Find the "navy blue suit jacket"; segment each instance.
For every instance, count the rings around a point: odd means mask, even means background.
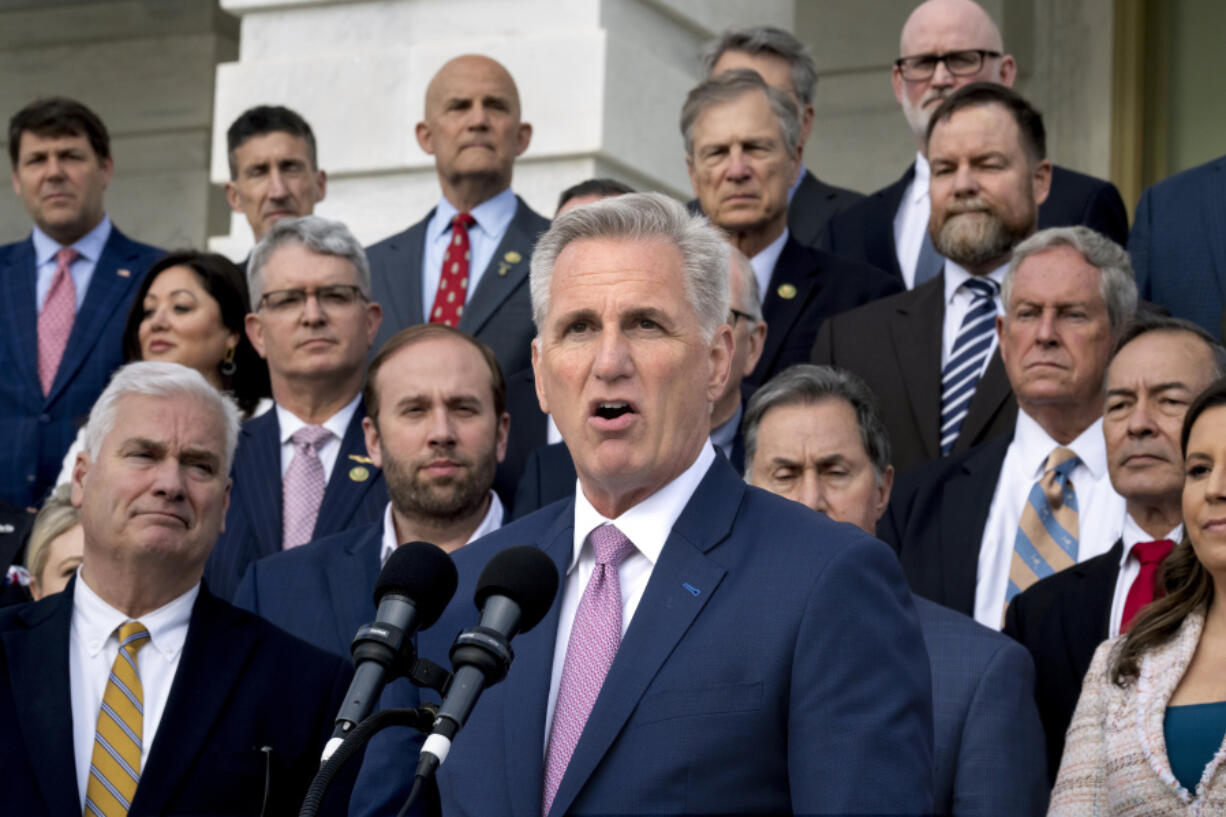
[[[64,456],[112,372],[123,363],[122,334],[131,301],[148,268],[164,254],[162,250],[130,240],[113,226],[76,317],[49,395],[44,396],[37,372],[37,317],[35,257],[32,238],[0,247],[0,323],[4,328],[0,350],[0,448],[7,460],[0,472],[0,499],[22,507],[37,506],[54,485]]]
[[[1141,298],[1165,307],[1175,316],[1195,321],[1215,337],[1221,337],[1223,304],[1226,299],[1226,156],[1175,175],[1145,190],[1138,203],[1133,231],[1128,244]]]
[[[141,815],[260,815],[266,784],[270,786],[266,815],[297,814],[352,673],[346,663],[281,632],[264,621],[224,603],[202,588],[191,615],[188,634],[165,708],[129,813],[130,817]],[[0,763],[6,771],[2,811],[26,817],[80,814],[72,735],[68,648],[74,583],[67,590],[36,603],[0,610]],[[329,813],[342,813],[350,777],[342,776],[329,800]]]
[[[914,177],[914,163],[898,181],[873,193],[829,220],[818,246],[832,253],[873,265],[902,281],[894,235],[894,219],[907,188]],[[1054,165],[1048,199],[1039,208],[1038,229],[1061,226],[1085,225],[1123,245],[1129,242],[1127,212],[1118,190],[1112,183]]]
[[[231,599],[247,567],[256,560],[281,551],[283,540],[282,490],[279,422],[275,408],[243,424],[231,474],[233,482],[225,526],[206,566],[205,577],[220,598]],[[318,513],[312,540],[376,521],[384,511],[389,496],[382,474],[368,459],[361,424],[365,415],[364,406],[360,400],[344,437]]]
[[[934,813],[973,817],[1039,817],[1046,813],[1049,792],[1044,761],[1043,731],[1034,698],[1035,674],[1029,655],[1012,640],[944,607],[917,596],[915,602],[932,668],[935,759],[936,771]]]
[[[465,307],[458,328],[483,341],[493,349],[505,377],[509,376],[531,365],[530,342],[535,335],[528,285],[529,262],[537,238],[549,228],[549,220],[536,213],[517,197],[517,210],[478,285]],[[421,271],[426,228],[434,212],[433,208],[422,220],[405,230],[367,248],[374,299],[383,306],[383,320],[372,350],[378,350],[386,340],[403,328],[425,322],[429,304],[423,305]],[[507,261],[509,253],[516,253],[519,260]]]
[[[724,813],[928,813],[932,802],[932,702],[927,658],[910,594],[889,550],[851,525],[839,525],[801,505],[745,485],[724,459],[717,458],[672,528],[558,789],[550,814]],[[556,601],[542,623],[513,642],[516,656],[506,680],[486,691],[438,773],[443,814],[536,817],[541,813],[546,706],[560,606]],[[535,542],[562,571],[572,556],[574,500],[554,504],[456,552],[461,584],[436,630],[453,633],[476,622],[471,600],[479,572],[494,553],[511,546]]]

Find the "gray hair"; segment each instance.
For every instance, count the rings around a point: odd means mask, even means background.
[[[850,404],[854,410],[862,443],[879,484],[891,462],[892,453],[887,430],[881,418],[876,396],[861,378],[846,370],[810,364],[796,364],[785,369],[758,389],[748,402],[742,424],[742,431],[745,451],[746,479],[750,479],[760,423],[767,412],[774,408],[793,405],[810,405],[831,399],[841,399]]]
[[[730,303],[728,248],[725,238],[702,216],[691,215],[680,203],[660,193],[635,193],[607,199],[569,211],[555,220],[549,230],[538,240],[531,260],[530,285],[533,319],[539,335],[544,331],[553,273],[558,256],[572,242],[589,239],[622,239],[630,241],[667,240],[677,247],[681,255],[686,294],[702,328],[704,340],[710,340],[718,326],[726,321]]]
[[[182,395],[205,405],[221,420],[225,432],[223,474],[228,474],[237,444],[240,422],[240,412],[234,401],[217,390],[196,370],[176,363],[145,361],[137,361],[126,365],[116,370],[106,388],[99,397],[91,410],[85,430],[84,449],[92,461],[98,456],[105,438],[113,429],[117,421],[122,398],[129,396],[144,396],[164,398]]]
[[[730,283],[733,277],[732,272],[733,268],[741,269],[742,290],[739,294],[743,305],[743,311],[752,316],[755,322],[762,321],[763,317],[759,282],[748,259],[739,249],[729,246],[730,264]]]
[[[1214,381],[1226,375],[1226,346],[1199,325],[1186,319],[1156,313],[1151,310],[1143,309],[1138,311],[1137,315],[1125,325],[1119,334],[1111,354],[1112,361],[1123,348],[1141,336],[1154,332],[1164,332],[1168,333],[1181,332],[1193,335],[1205,343],[1210,353],[1214,369],[1212,373]]]
[[[248,265],[248,284],[252,311],[257,310],[264,293],[264,267],[277,248],[286,244],[298,244],[317,254],[336,256],[347,260],[354,270],[358,288],[368,301],[371,297],[371,279],[368,261],[363,248],[344,223],[312,215],[277,221],[252,251]]]
[[[26,550],[26,567],[33,580],[41,582],[41,575],[46,566],[49,555],[48,545],[55,539],[81,522],[78,509],[71,504],[71,483],[62,483],[50,494],[36,516],[31,529]]]
[[[1016,245],[1002,284],[1002,301],[1006,308],[1006,319],[1014,281],[1019,267],[1027,258],[1055,248],[1067,246],[1079,252],[1088,263],[1100,270],[1100,293],[1107,307],[1110,327],[1117,334],[1136,312],[1138,295],[1133,272],[1127,252],[1115,242],[1085,226],[1047,228],[1038,232]]]
[[[698,117],[711,106],[732,102],[749,92],[759,91],[765,94],[771,109],[778,122],[785,145],[789,153],[795,153],[800,148],[801,126],[799,110],[788,94],[770,85],[756,72],[750,69],[734,69],[718,76],[706,79],[690,91],[683,105],[680,122],[686,156],[693,158],[693,127]]]
[[[704,48],[701,56],[705,74],[709,77],[720,58],[728,51],[744,52],[753,56],[773,56],[784,60],[789,64],[791,84],[796,95],[804,105],[812,105],[814,101],[818,76],[815,62],[807,47],[789,32],[773,26],[755,26],[739,29],[727,29],[718,39],[710,41]]]

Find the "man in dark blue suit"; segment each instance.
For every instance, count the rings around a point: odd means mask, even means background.
[[[1169,309],[1173,315],[1194,321],[1216,337],[1222,337],[1223,304],[1226,300],[1226,160],[1225,156],[1171,177],[1145,190],[1138,203],[1134,227],[1128,246],[1136,276],[1140,297]]]
[[[455,553],[461,587],[435,630],[447,634],[472,623],[471,592],[483,564],[505,547],[536,542],[564,575],[558,598],[540,625],[516,639],[514,662],[505,681],[486,692],[438,773],[444,814],[813,813],[926,813],[932,804],[931,699],[927,663],[912,603],[896,561],[871,537],[745,484],[709,444],[709,407],[724,387],[731,355],[726,251],[721,236],[664,195],[634,195],[603,201],[562,217],[538,244],[533,260],[536,383],[542,407],[553,415],[573,456],[582,489],[573,500],[556,503]]]
[[[1045,814],[1049,794],[1044,774],[1043,733],[1034,699],[1034,667],[1028,655],[1005,637],[956,612],[916,596],[915,601],[932,669],[935,767],[933,812],[938,814],[1028,817]],[[745,420],[749,483],[796,500],[838,521],[849,522],[871,533],[887,505],[893,481],[889,440],[872,392],[856,375],[827,367],[802,365],[790,368],[762,386],[750,401]]]
[[[971,0],[930,0],[915,8],[902,29],[899,58],[893,67],[892,80],[895,96],[917,141],[917,158],[898,181],[874,193],[829,220],[819,246],[833,253],[866,262],[897,277],[909,290],[932,278],[940,270],[940,257],[924,238],[930,208],[928,190],[930,174],[925,139],[929,119],[939,103],[957,89],[976,82],[991,82],[1012,88],[1017,75],[1015,57],[1005,52],[1000,31],[984,9]],[[1128,239],[1127,211],[1118,191],[1112,183],[1053,165],[1049,197],[1038,209],[1038,229],[1059,226],[1085,225],[1123,245]]]
[[[297,813],[353,671],[343,662],[214,597],[201,582],[202,568],[222,523],[229,491],[228,467],[238,435],[238,410],[193,370],[170,363],[135,363],[119,371],[98,400],[73,475],[72,502],[80,508],[86,565],[63,592],[29,605],[7,608],[0,615],[0,758],[6,773],[4,812],[32,817],[71,814],[192,815]],[[329,802],[327,813],[342,814],[350,778],[345,778]]]
[[[483,341],[495,350],[502,370],[508,377],[529,366],[529,345],[533,335],[528,289],[528,263],[536,238],[548,228],[548,220],[530,209],[510,188],[514,160],[528,148],[532,132],[531,125],[521,122],[520,102],[514,80],[502,65],[485,56],[465,55],[447,62],[432,79],[427,89],[424,120],[415,128],[419,146],[434,158],[442,193],[439,205],[417,224],[368,248],[375,299],[384,305],[387,317],[375,343],[379,346],[404,326],[443,320]],[[463,282],[449,291],[444,268],[447,246],[461,238],[470,245],[459,272]],[[459,293],[458,323],[436,312],[449,295]],[[454,220],[466,214],[472,219],[466,228]]]
[[[8,138],[14,188],[35,223],[29,239],[0,247],[0,316],[6,329],[0,344],[0,367],[6,374],[0,381],[0,447],[9,459],[0,473],[0,499],[21,507],[38,506],[57,478],[62,458],[112,371],[122,363],[122,333],[126,314],[140,279],[163,251],[131,240],[114,227],[104,211],[104,193],[113,172],[108,133],[102,121],[84,105],[65,98],[46,98],[30,103],[10,119]]]
[[[361,246],[343,224],[314,216],[278,221],[251,254],[248,275],[253,312],[247,316],[247,333],[258,353],[267,360],[275,407],[244,425],[233,469],[234,488],[225,527],[205,571],[210,587],[222,598],[230,600],[249,563],[265,556],[379,519],[388,499],[382,474],[367,455],[362,426],[365,411],[361,395],[366,357],[379,326],[381,309],[371,298],[370,272]]]

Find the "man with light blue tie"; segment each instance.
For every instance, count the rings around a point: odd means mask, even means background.
[[[104,194],[114,171],[107,128],[95,113],[75,100],[55,97],[36,100],[11,117],[8,135],[13,187],[35,223],[28,239],[0,247],[0,311],[6,330],[0,349],[0,448],[11,459],[0,475],[0,499],[19,506],[37,506],[54,483],[64,455],[112,371],[123,362],[121,343],[123,320],[140,279],[163,251],[131,240],[114,227],[104,209]]]

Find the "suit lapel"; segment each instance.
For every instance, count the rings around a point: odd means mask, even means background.
[[[342,549],[337,549],[326,569],[326,579],[331,595],[331,605],[334,612],[333,618],[339,644],[347,648],[353,640],[357,627],[373,619],[375,611],[372,595],[378,575],[383,528],[381,523],[372,527],[366,536],[351,542]]]
[[[982,378],[977,385],[958,437],[955,442],[954,453],[960,453],[982,442],[982,437],[996,416],[1009,403],[1012,392],[998,346],[992,356]]]
[[[240,450],[245,450],[245,455],[237,460],[234,479],[247,506],[248,515],[257,549],[257,558],[280,551],[282,544],[282,495],[281,486],[279,425],[275,407],[263,415],[250,421],[244,425]]]
[[[389,251],[393,256],[402,259],[402,268],[392,271],[394,286],[390,281],[385,297],[388,302],[381,304],[392,313],[383,319],[395,326],[408,326],[422,323],[424,319],[424,308],[422,304],[422,263],[427,227],[434,214],[433,208],[423,220],[412,226],[398,237]]]
[[[976,580],[981,542],[992,500],[1010,438],[991,442],[977,450],[966,459],[957,473],[950,476],[942,493],[939,530],[942,584],[942,597],[939,602],[969,616],[974,616]]]
[[[899,265],[893,226],[894,220],[905,193],[915,175],[914,162],[898,181],[874,194],[873,199],[876,203],[876,213],[874,218],[867,222],[866,249],[866,256],[873,265],[894,275],[899,281],[903,281],[902,271]]]
[[[37,310],[35,257],[32,240],[27,239],[16,246],[9,256],[7,267],[0,271],[0,291],[5,325],[8,329],[5,334],[15,350],[10,359],[17,367],[16,376],[26,381],[25,391],[31,394],[42,395],[42,390],[37,371]]]
[[[4,634],[3,641],[20,735],[50,814],[76,814],[81,812],[81,801],[76,779],[69,670],[69,647],[74,579],[65,591],[55,597],[27,608],[22,616],[29,629],[11,631]],[[6,736],[10,741],[18,736]]]
[[[1098,645],[1109,637],[1111,609],[1119,565],[1123,552],[1123,540],[1117,540],[1104,559],[1094,559],[1074,565],[1068,569],[1080,580],[1076,593],[1060,596],[1061,602],[1066,602],[1057,613],[1063,625],[1064,645],[1070,665],[1084,670]],[[1085,611],[1102,611],[1099,616],[1088,616]]]
[[[789,236],[772,273],[768,290],[763,297],[763,316],[768,327],[767,335],[762,354],[754,372],[770,371],[782,349],[783,343],[807,304],[811,301],[819,287],[820,268],[810,266],[806,261],[806,255],[797,240]],[[791,297],[780,296],[781,291],[791,293]]]
[[[913,290],[913,297],[905,300],[898,306],[897,319],[888,324],[902,379],[921,442],[929,459],[936,459],[939,455],[941,333],[944,319],[944,273]]]
[[[368,460],[361,420],[365,417],[364,405],[360,400],[348,426],[321,504],[312,538],[316,539],[348,528],[355,511],[373,484],[379,480],[381,472]],[[350,476],[351,469],[360,464],[363,471],[353,472],[358,475],[365,473],[365,479],[355,479]]]
[[[557,792],[551,814],[560,815],[566,812],[628,721],[646,689],[693,622],[714,594],[727,571],[706,554],[728,536],[746,488],[725,459],[718,456],[675,524],[663,548],[638,607],[599,694]]]
[[[530,211],[525,203],[517,197],[517,210],[469,302],[465,305],[464,312],[458,328],[475,336],[498,308],[526,278],[529,272],[529,261],[537,236],[530,233]]]

